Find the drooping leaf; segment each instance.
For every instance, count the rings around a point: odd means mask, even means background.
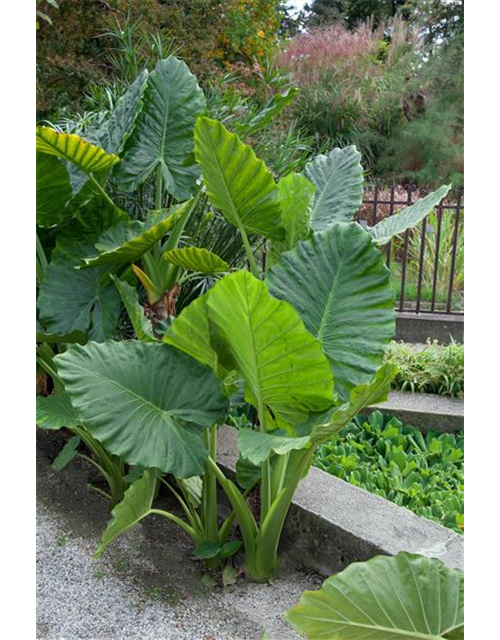
[[[86,341],[86,333],[79,331],[74,331],[68,334],[47,333],[41,329],[37,322],[36,342],[43,342],[48,344],[65,343],[75,343],[84,344]]]
[[[310,209],[316,188],[306,177],[296,173],[292,173],[280,179],[278,183],[280,201],[282,209],[282,222],[285,229],[285,239],[281,241],[272,243],[271,253],[273,260],[277,259],[281,253],[293,249],[298,242],[307,239],[311,233],[310,220]]]
[[[212,342],[221,362],[229,371],[236,369],[245,381],[245,400],[256,406],[267,406],[290,424],[295,424],[311,411],[324,409],[331,404],[333,393],[333,380],[329,364],[318,341],[307,331],[297,313],[289,303],[276,300],[269,294],[266,284],[243,271],[222,278],[210,291],[206,301],[212,334]]]
[[[236,124],[236,132],[241,136],[252,136],[259,131],[269,125],[276,116],[283,111],[283,109],[291,103],[299,92],[298,87],[289,87],[286,91],[273,95],[272,97],[256,115],[247,122]]]
[[[336,147],[327,155],[321,154],[305,165],[304,172],[306,177],[316,186],[317,190],[311,213],[311,227],[316,232],[323,231],[336,222],[350,222],[361,205],[363,194],[363,171],[360,161],[361,156],[355,146],[349,146],[342,149]]]
[[[437,190],[418,200],[416,203],[401,210],[398,214],[392,215],[382,220],[373,227],[368,227],[368,230],[376,243],[381,245],[386,243],[394,236],[400,234],[409,229],[415,226],[433,211],[433,210],[447,194],[451,188],[451,185],[444,185]]]
[[[110,278],[108,269],[77,270],[75,268],[83,257],[91,252],[92,245],[84,241],[68,238],[59,238],[41,286],[37,304],[41,317],[49,332],[54,333],[67,334],[75,331],[88,332],[89,338],[101,341],[113,336],[121,307],[120,297]]]
[[[56,471],[62,471],[76,456],[78,452],[77,450],[80,443],[80,436],[74,436],[67,442],[54,460],[51,466]]]
[[[64,391],[59,391],[46,397],[40,396],[36,396],[36,425],[43,429],[56,430],[64,427],[69,428],[80,426],[81,421],[71,402],[69,395]]]
[[[108,342],[101,344],[89,342],[85,347],[75,346],[56,358],[59,373],[75,408],[79,412],[86,427],[110,452],[121,457],[130,464],[154,467],[181,478],[204,474],[204,463],[207,453],[203,442],[202,429],[224,419],[228,404],[221,391],[221,384],[210,370],[180,351],[168,345],[132,341]]]
[[[193,148],[193,130],[197,116],[205,110],[205,98],[195,79],[184,62],[170,56],[165,60],[159,60],[154,71],[149,75],[143,97],[143,106],[126,146],[122,162],[115,172],[115,176],[122,188],[127,191],[133,191],[141,184],[160,166],[163,178],[163,189],[179,200],[187,199],[192,195],[197,175],[197,168],[184,166],[186,161]]]
[[[463,572],[448,567],[439,560],[402,552],[395,557],[377,556],[365,562],[352,563],[343,571],[327,579],[320,590],[304,592],[298,604],[288,612],[287,619],[298,632],[305,635],[310,640],[361,640],[366,637],[372,640],[464,640],[464,581]]]
[[[254,465],[258,465],[268,459],[272,453],[282,455],[290,451],[303,449],[308,446],[310,439],[308,436],[300,437],[290,437],[282,434],[276,435],[273,433],[264,433],[251,429],[240,429],[238,436],[238,447],[241,457],[248,460]]]
[[[298,243],[294,250],[282,255],[277,263],[271,268],[266,277],[270,293],[277,298],[289,301],[298,312],[310,332],[319,339],[332,366],[337,392],[346,398],[350,389],[357,384],[369,381],[381,363],[385,348],[394,335],[395,328],[394,295],[389,279],[389,271],[385,265],[383,257],[366,232],[357,223],[338,223],[323,233],[314,235],[310,240]]]
[[[82,208],[78,217],[74,218],[57,237],[56,245],[42,283],[37,303],[41,319],[48,333],[67,334],[76,331],[89,332],[89,339],[103,340],[114,335],[115,328],[121,308],[120,297],[109,276],[109,270],[101,268],[85,272],[74,269],[81,259],[90,253],[98,237],[108,228],[128,218],[127,214],[116,208],[106,206],[105,202],[95,197],[90,204]]]
[[[311,441],[316,444],[320,444],[332,437],[333,434],[338,431],[351,422],[356,415],[364,408],[377,403],[385,401],[390,390],[390,385],[398,370],[393,364],[386,363],[377,371],[372,381],[366,384],[362,384],[355,387],[350,391],[348,402],[333,410],[325,423],[320,423],[316,420],[311,432]]]
[[[134,81],[126,92],[119,98],[113,111],[110,116],[101,126],[97,132],[97,137],[102,147],[109,153],[117,154],[121,154],[125,144],[131,134],[138,116],[143,106],[143,94],[146,87],[148,76],[148,71],[144,70]]]
[[[157,480],[156,474],[154,470],[146,469],[140,478],[135,481],[125,492],[123,500],[112,511],[112,517],[103,535],[102,540],[94,555],[95,558],[99,557],[111,542],[118,536],[132,527],[149,514],[154,500]]]
[[[201,168],[204,182],[211,205],[221,210],[226,219],[233,225],[250,233],[258,233],[270,239],[281,240],[284,236],[281,218],[281,207],[279,201],[279,192],[271,173],[257,157],[251,147],[242,143],[237,135],[230,133],[220,122],[204,117],[199,117],[195,127],[195,157]]]
[[[186,269],[200,272],[209,275],[213,275],[225,272],[229,270],[229,265],[217,255],[203,248],[193,247],[182,247],[163,252],[164,259],[170,263]]]
[[[151,342],[159,341],[154,334],[151,321],[145,316],[143,307],[139,304],[139,299],[136,288],[112,275],[111,277],[115,284],[126,309],[138,340],[142,341]]]
[[[190,203],[188,202],[175,208],[173,212],[165,218],[152,226],[137,220],[131,221],[123,221],[105,231],[99,238],[95,246],[99,252],[98,256],[88,257],[82,260],[81,267],[97,267],[109,265],[115,265],[135,262],[174,227],[181,217]]]
[[[74,134],[60,133],[49,127],[41,126],[37,126],[36,131],[36,146],[37,150],[47,154],[55,156],[65,161],[73,163],[80,169],[86,173],[94,173],[108,170],[112,166],[120,161],[117,155],[107,153],[101,148],[88,142],[79,136]]]
[[[66,167],[56,157],[42,153],[37,152],[36,159],[36,221],[38,225],[45,227],[50,227],[59,223],[64,216],[65,211],[65,207],[72,194],[68,173]]]

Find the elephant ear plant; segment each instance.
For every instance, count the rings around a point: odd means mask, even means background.
[[[37,303],[43,334],[61,336],[60,348],[39,355],[40,363],[55,380],[55,395],[41,401],[39,424],[49,428],[67,427],[88,446],[110,485],[113,511],[98,554],[119,535],[150,514],[161,515],[176,523],[194,540],[196,554],[215,567],[236,551],[240,542],[231,538],[235,521],[241,533],[247,575],[257,581],[269,580],[277,568],[279,538],[297,485],[309,470],[315,449],[352,420],[362,408],[385,398],[396,371],[390,364],[382,365],[383,350],[394,334],[394,301],[387,268],[377,246],[423,219],[448,190],[445,186],[391,219],[366,230],[352,220],[363,196],[362,170],[356,148],[336,149],[309,162],[302,174],[290,174],[277,181],[252,149],[221,123],[205,116],[204,96],[184,63],[171,57],[138,77],[100,129],[86,132],[88,140],[42,127],[36,130],[41,166],[36,180],[41,199],[37,219],[42,237],[52,234],[52,242],[37,247],[40,292]],[[208,205],[240,236],[250,271],[238,270],[207,248],[181,245],[186,224]],[[217,461],[217,427],[225,422],[235,388],[242,388],[245,402],[255,407],[256,428],[240,428],[238,469],[247,473],[242,488],[225,476]],[[116,206],[106,190],[108,182],[129,193],[149,185],[154,193],[154,206],[134,218]],[[194,274],[210,275],[214,285],[177,314],[174,306],[180,285]],[[159,482],[167,486],[178,502],[184,516],[153,506]],[[124,304],[137,340],[112,341]],[[260,267],[252,246],[254,238],[263,238],[268,248],[267,270]],[[218,519],[217,485],[225,492],[233,510],[225,520]],[[259,512],[255,513],[246,497],[252,489],[259,492]],[[143,284],[148,302],[142,307],[136,283]],[[78,444],[74,439],[66,453],[70,457]],[[68,345],[77,331],[79,344]]]

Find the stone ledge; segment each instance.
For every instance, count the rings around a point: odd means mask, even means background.
[[[394,391],[390,393],[387,401],[362,410],[362,415],[367,415],[376,409],[395,416],[407,424],[417,427],[424,433],[430,429],[442,432],[460,432],[464,427],[464,400],[436,394],[411,393]]]
[[[414,312],[396,312],[396,340],[413,343],[425,343],[428,339],[437,340],[441,343],[446,344],[450,343],[450,336],[454,340],[461,343],[464,341],[464,316],[455,314],[416,313]]]
[[[301,481],[294,498],[283,532],[282,549],[303,564],[318,571],[324,575],[330,575],[341,570],[351,562],[365,560],[377,554],[394,555],[401,551],[411,552],[438,558],[451,567],[463,568],[463,536],[394,504],[389,501],[356,487],[318,469],[312,467],[307,477]],[[218,462],[230,473],[234,473],[237,456],[237,431],[230,427],[222,427],[219,431],[219,449]]]

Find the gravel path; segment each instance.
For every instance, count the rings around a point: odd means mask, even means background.
[[[250,583],[241,578],[231,587],[207,584],[202,565],[193,559],[191,543],[181,531],[164,518],[153,515],[117,540],[98,561],[91,558],[109,517],[105,502],[86,488],[89,470],[84,463],[74,462],[62,473],[53,472],[49,465],[61,445],[59,434],[39,432],[37,482],[38,503],[37,514],[37,637],[49,640],[133,640],[137,639],[166,640],[260,640],[265,631],[271,640],[285,640],[299,638],[283,619],[283,615],[298,599],[304,589],[318,589],[323,579],[284,560],[280,574],[271,585]]]

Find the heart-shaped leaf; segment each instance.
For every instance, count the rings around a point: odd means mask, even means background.
[[[336,147],[327,155],[320,154],[305,166],[304,171],[305,176],[316,186],[317,190],[311,213],[311,226],[315,232],[323,231],[336,222],[350,222],[360,207],[363,195],[363,171],[360,161],[361,155],[354,146],[349,146],[342,149]]]
[[[304,592],[298,604],[288,612],[287,618],[294,628],[310,640],[361,640],[366,637],[372,640],[464,640],[464,578],[461,570],[449,568],[437,559],[401,552],[395,557],[377,556],[365,562],[351,564],[343,571],[327,579],[320,590]]]
[[[349,390],[359,383],[368,382],[381,364],[385,347],[394,336],[395,327],[394,294],[390,284],[390,275],[382,256],[369,235],[357,223],[338,223],[307,241],[298,243],[295,249],[282,255],[265,277],[273,296],[291,303],[299,313],[309,331],[321,341],[324,350],[332,365],[337,392],[347,399]]]
[[[211,371],[182,352],[168,345],[133,341],[109,342],[89,343],[83,347],[75,346],[55,358],[58,370],[73,404],[90,433],[105,446],[108,451],[121,457],[130,464],[154,467],[182,478],[203,474],[207,451],[203,442],[202,426],[208,426],[225,419],[228,403],[221,390],[221,384]]]
[[[121,187],[127,191],[133,191],[147,179],[159,166],[162,174],[164,189],[178,200],[188,199],[192,194],[197,176],[197,167],[186,167],[186,161],[193,150],[193,131],[196,119],[205,109],[205,98],[195,78],[184,62],[170,55],[166,60],[159,60],[153,72],[149,74],[147,85],[142,98],[143,106],[126,146],[122,161],[115,172],[115,176]]]
[[[285,238],[281,218],[281,207],[279,201],[279,192],[272,175],[261,160],[257,158],[251,147],[242,143],[238,136],[229,132],[220,122],[201,116],[197,121],[195,129],[195,157],[201,167],[203,179],[211,205],[220,209],[229,223],[246,232],[261,234],[267,238],[279,240]]]

